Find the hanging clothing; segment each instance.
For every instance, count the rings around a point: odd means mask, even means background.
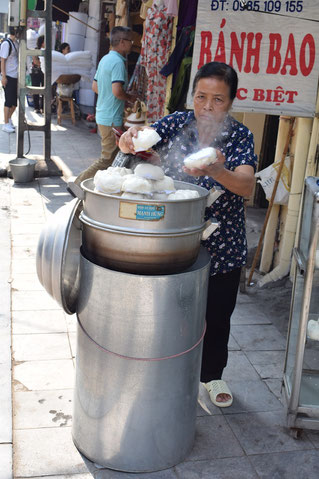
[[[126,0],[117,0],[116,4],[115,21],[115,26],[127,26],[128,22],[128,18],[127,5]]]
[[[182,0],[180,3],[179,7],[178,18],[178,25],[177,27],[178,31],[184,27],[191,25],[195,25],[196,24],[198,0]]]
[[[167,16],[165,4],[161,2],[157,3],[157,0],[154,0],[153,5],[148,11],[145,23],[145,33],[143,38],[141,54],[141,64],[145,67],[148,78],[147,95],[148,120],[153,122],[160,118],[164,115],[164,111],[166,94],[166,78],[159,72],[166,62],[169,54],[172,37],[172,26],[173,22],[172,17]]]
[[[142,1],[141,7],[140,10],[140,17],[145,20],[147,16],[147,12],[150,7],[152,7],[153,1],[154,0],[149,0],[145,1]]]
[[[177,74],[179,67],[181,62],[184,57],[192,56],[193,46],[195,34],[195,26],[194,25],[183,28],[180,33],[177,40],[174,50],[170,56],[168,61],[160,71],[161,74],[167,77],[172,73]]]
[[[185,57],[182,61],[180,67],[175,84],[173,88],[168,106],[168,110],[172,113],[176,111],[185,111],[185,107],[190,78],[191,73],[192,57]]]
[[[147,97],[147,92],[148,78],[146,72],[145,67],[141,65],[141,55],[140,55],[134,69],[134,71],[129,83],[128,92],[132,92],[136,93],[138,98],[142,101],[146,103]]]
[[[165,5],[167,10],[167,15],[172,16],[178,16],[178,0],[164,0]]]

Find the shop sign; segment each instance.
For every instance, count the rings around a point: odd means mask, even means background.
[[[187,107],[192,109],[192,83],[198,68],[211,61],[220,61],[231,65],[238,72],[239,82],[237,96],[233,104],[233,111],[250,112],[309,117],[314,116],[318,84],[319,60],[319,0],[297,0],[283,1],[275,0],[231,1],[199,0],[190,86],[187,98]]]

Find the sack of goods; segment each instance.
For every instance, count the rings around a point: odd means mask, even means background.
[[[72,95],[74,88],[74,84],[64,84],[58,83],[57,86],[57,92],[59,96],[68,97],[72,97]]]

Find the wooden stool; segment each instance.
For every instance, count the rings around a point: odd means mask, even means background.
[[[57,95],[57,103],[58,101],[57,108],[57,121],[58,125],[61,125],[61,120],[62,116],[65,117],[70,118],[71,116],[72,122],[73,126],[74,125],[76,120],[75,121],[74,102],[72,97],[61,96]],[[63,102],[67,102],[69,106],[70,110],[70,113],[62,113]]]

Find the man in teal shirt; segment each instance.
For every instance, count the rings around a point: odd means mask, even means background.
[[[113,161],[117,148],[115,138],[111,127],[121,127],[123,123],[123,116],[125,101],[130,102],[135,102],[135,97],[125,92],[128,81],[126,67],[126,56],[130,53],[133,41],[131,28],[119,26],[112,29],[110,37],[110,42],[111,48],[108,54],[103,57],[100,62],[92,84],[93,91],[98,94],[96,109],[96,120],[101,138],[101,155],[100,159],[96,161],[76,178],[75,182],[79,184],[85,179],[94,177],[96,171],[108,168]]]

